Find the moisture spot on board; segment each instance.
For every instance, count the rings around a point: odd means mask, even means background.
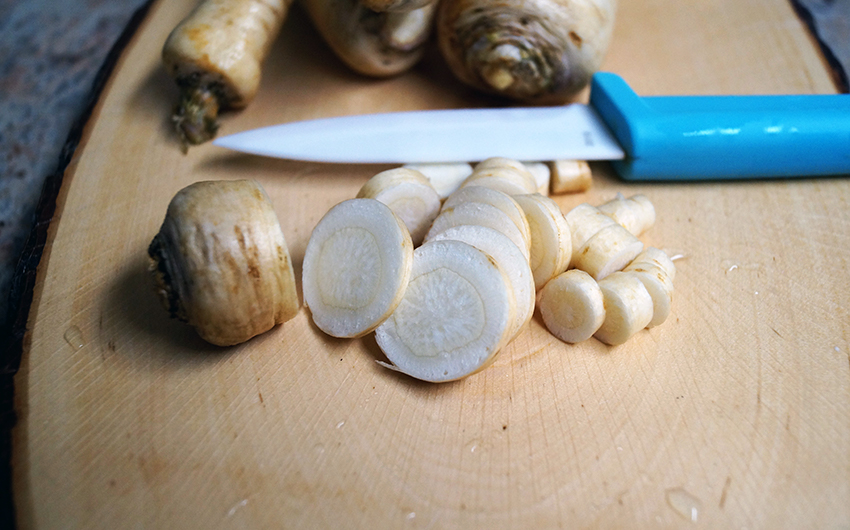
[[[667,503],[674,511],[687,520],[693,522],[697,522],[700,510],[702,506],[699,500],[681,487],[667,489],[665,493]]]
[[[243,499],[231,507],[229,511],[228,512],[228,517],[232,517],[238,510],[246,505],[248,501],[247,499]]]
[[[79,327],[75,326],[70,326],[65,332],[63,336],[66,342],[75,350],[80,350],[85,344],[82,333]]]

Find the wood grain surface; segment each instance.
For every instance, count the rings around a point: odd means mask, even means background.
[[[299,273],[310,230],[333,204],[353,196],[368,177],[389,166],[324,165],[237,155],[206,144],[181,155],[167,117],[177,91],[160,66],[159,53],[168,32],[191,7],[192,0],[173,0],[156,3],[118,66],[65,177],[40,268],[15,398],[20,421],[14,432],[14,485],[21,528],[575,528],[579,527],[846,528],[850,525],[850,293],[847,272],[850,261],[850,183],[846,178],[679,184],[629,184],[618,180],[605,164],[593,165],[595,185],[585,194],[556,197],[562,209],[623,194],[644,193],[657,205],[658,221],[642,240],[679,253],[673,314],[666,323],[611,349],[593,339],[571,347],[547,333],[538,315],[490,368],[462,381],[438,385],[417,382],[379,367],[375,339],[335,340],[318,332],[303,309],[295,319],[236,348],[213,348],[160,309],[146,274],[146,249],[174,192],[198,180],[255,178],[269,191]],[[621,74],[641,94],[834,93],[835,89],[814,43],[787,3],[768,0],[623,0],[605,69]],[[373,80],[354,75],[335,59],[295,8],[268,63],[260,94],[250,108],[225,119],[223,134],[296,119],[369,112],[494,104],[452,81],[434,53],[413,71],[391,80]]]

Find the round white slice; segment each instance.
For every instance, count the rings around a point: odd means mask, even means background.
[[[547,197],[537,194],[513,196],[524,211],[531,230],[531,236],[530,265],[534,275],[535,284],[537,289],[542,288],[548,281],[568,268],[572,253],[572,243],[570,228],[556,203]]]
[[[461,187],[476,185],[488,187],[502,191],[510,195],[533,193],[537,191],[537,184],[533,176],[524,168],[517,168],[509,166],[480,167],[485,164],[482,163],[475,167],[474,171],[464,182]]]
[[[421,242],[441,208],[441,200],[438,194],[426,177],[418,171],[407,168],[396,168],[379,173],[370,179],[359,191],[357,198],[370,198],[375,199],[387,205],[404,223],[410,233],[414,246]]]
[[[518,246],[525,256],[529,257],[530,242],[510,217],[500,209],[488,204],[478,203],[463,203],[454,208],[445,210],[438,215],[425,238],[426,242],[431,240],[438,234],[454,226],[467,225],[477,225],[490,227],[506,235],[512,242]]]
[[[303,263],[302,282],[304,302],[310,309],[314,323],[324,332],[335,337],[358,337],[370,332],[389,316],[402,299],[412,266],[413,247],[407,228],[388,206],[374,199],[351,199],[336,205],[319,222],[313,231],[307,246]]]
[[[536,192],[542,194],[540,195],[548,196],[550,192],[551,172],[549,165],[543,162],[535,162],[527,161],[522,163],[528,171],[534,178],[537,185],[537,189]]]
[[[425,243],[415,251],[411,278],[403,299],[391,316],[376,331],[376,340],[389,361],[400,371],[418,379],[434,382],[450,381],[467,376],[487,366],[510,337],[514,316],[513,295],[509,281],[492,257],[466,243],[450,240],[442,240]]]
[[[599,340],[610,345],[618,345],[624,343],[633,335],[647,326],[652,319],[653,313],[653,300],[642,282],[636,275],[626,272],[617,272],[598,282],[600,289],[602,290],[605,310],[605,319],[601,327],[594,335]]]
[[[528,171],[524,163],[518,160],[504,157],[492,157],[481,161],[474,166],[474,171],[478,171],[486,169],[499,168],[506,167],[514,169],[518,171]]]
[[[597,283],[590,275],[583,271],[573,269],[563,273],[549,281],[541,291],[538,306],[547,329],[560,340],[570,343],[576,343],[589,339],[603,324],[605,317],[605,311],[602,292]]]
[[[518,203],[509,195],[505,193],[494,189],[481,186],[470,186],[458,190],[447,198],[442,207],[442,210],[452,209],[466,202],[475,202],[489,204],[498,208],[507,214],[514,222],[524,235],[525,239],[530,242],[530,228],[525,213]]]
[[[510,281],[514,296],[516,306],[514,326],[511,336],[516,336],[525,324],[531,320],[534,311],[536,292],[532,273],[527,260],[520,249],[503,234],[492,228],[475,225],[460,225],[446,230],[435,236],[432,241],[449,240],[462,241],[490,255],[499,265]]]
[[[463,182],[472,172],[472,166],[468,163],[426,163],[422,164],[408,164],[403,167],[416,170],[422,173],[426,177],[437,192],[442,200],[446,199],[449,195],[458,189]]]

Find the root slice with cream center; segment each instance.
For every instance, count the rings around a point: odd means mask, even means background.
[[[350,199],[332,208],[319,222],[313,232],[307,246],[304,259],[302,279],[304,302],[310,309],[314,323],[324,332],[335,337],[357,337],[369,333],[389,316],[402,299],[410,274],[413,258],[413,247],[409,233],[403,222],[389,207],[374,199]]]
[[[378,344],[389,360],[398,370],[418,379],[434,382],[450,381],[470,375],[490,364],[500,349],[511,337],[515,319],[515,304],[509,279],[491,256],[461,241],[443,240],[426,243],[416,249],[410,282],[401,303],[388,319],[375,330]]]

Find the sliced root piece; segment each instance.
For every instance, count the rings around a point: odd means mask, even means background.
[[[515,337],[526,323],[532,318],[535,305],[535,298],[536,292],[533,276],[527,259],[519,248],[502,233],[488,227],[472,225],[461,225],[449,229],[435,236],[433,241],[448,240],[462,241],[490,255],[499,265],[510,281],[514,296],[516,307],[514,323],[511,336]]]
[[[537,186],[536,192],[547,197],[550,193],[550,189],[551,173],[550,168],[545,162],[533,162],[527,161],[522,163],[534,178]]]
[[[558,160],[550,163],[550,169],[551,173],[550,182],[550,189],[552,194],[561,194],[582,192],[588,190],[592,184],[592,173],[589,165],[586,161],[568,160]]]
[[[636,236],[640,236],[642,234],[654,225],[656,217],[655,208],[648,198],[643,195],[635,195],[627,199],[619,193],[617,197],[599,206],[598,209]]]
[[[589,339],[601,326],[605,318],[605,311],[602,292],[597,283],[590,275],[583,271],[572,269],[561,274],[547,283],[540,293],[539,306],[544,322],[548,330],[561,340],[570,343],[576,343]]]
[[[467,163],[429,163],[425,164],[410,164],[403,166],[407,168],[419,171],[427,178],[435,189],[442,200],[445,200],[448,196],[459,188],[464,180],[470,176],[472,172],[472,166]]]
[[[663,323],[667,318],[671,311],[673,291],[673,285],[672,281],[665,271],[660,267],[656,265],[646,264],[640,264],[633,267],[630,265],[623,271],[633,274],[639,278],[651,296],[653,303],[653,314],[652,319],[647,325],[647,327],[654,327]]]
[[[520,162],[509,159],[497,158],[490,158],[476,165],[472,173],[461,186],[463,187],[477,185],[496,189],[510,195],[535,193],[537,189],[537,184],[533,176]]]
[[[526,194],[536,191],[536,187],[532,188],[524,184],[518,183],[514,178],[506,178],[505,174],[512,170],[506,169],[496,169],[492,170],[486,170],[481,173],[474,173],[464,181],[460,188],[471,186],[481,186],[486,187],[500,191],[509,195]]]
[[[520,161],[515,159],[504,157],[492,157],[481,161],[475,165],[474,170],[477,171],[488,169],[507,167],[522,172],[527,170],[526,166]]]
[[[625,342],[636,333],[647,326],[653,317],[653,300],[643,283],[635,274],[624,272],[617,272],[598,282],[603,294],[605,313],[605,319],[601,327],[594,335],[599,340],[610,345],[618,345]]]
[[[467,225],[477,225],[490,227],[504,234],[528,257],[530,250],[530,242],[510,217],[500,209],[488,204],[470,202],[460,204],[454,208],[445,210],[438,215],[425,238],[426,242],[431,240],[438,234],[454,226]]]
[[[374,199],[352,199],[336,205],[323,217],[313,231],[305,252],[302,280],[304,301],[311,311],[314,323],[324,332],[335,337],[358,337],[370,332],[389,316],[401,300],[409,278],[412,264],[413,248],[409,233],[404,224],[389,207]]]
[[[424,175],[415,170],[406,168],[396,168],[379,173],[370,179],[357,194],[357,198],[368,198],[375,199],[387,205],[402,220],[409,231],[413,244],[419,245],[439,212],[441,207],[440,197]]]
[[[446,199],[441,209],[446,210],[455,208],[463,203],[472,202],[488,204],[496,207],[501,210],[511,218],[524,235],[525,240],[530,241],[530,228],[525,213],[518,203],[509,195],[497,190],[480,186],[471,186],[458,190]]]
[[[467,376],[487,366],[510,337],[514,319],[514,300],[509,281],[491,256],[461,241],[442,240],[427,243],[415,250],[413,270],[404,298],[388,320],[375,330],[378,344],[386,356],[399,370],[417,379],[434,382],[450,381]]]
[[[660,267],[668,276],[671,281],[675,280],[676,272],[676,268],[671,257],[663,251],[654,247],[648,247],[639,254],[627,268],[632,268],[644,265],[654,265]]]
[[[524,211],[531,230],[531,238],[530,265],[533,272],[536,289],[542,288],[549,280],[567,269],[570,263],[572,252],[570,227],[561,212],[556,203],[547,197],[537,194],[517,195],[513,197]]]
[[[565,216],[570,227],[572,235],[572,250],[573,254],[572,259],[574,264],[577,260],[579,252],[583,250],[588,240],[599,232],[603,228],[618,224],[613,219],[603,213],[598,208],[586,203],[577,206],[570,211]]]
[[[643,243],[622,226],[615,224],[604,228],[588,240],[584,246],[578,253],[573,262],[574,267],[587,272],[598,281],[615,272],[620,271],[631,262],[643,250]]]

